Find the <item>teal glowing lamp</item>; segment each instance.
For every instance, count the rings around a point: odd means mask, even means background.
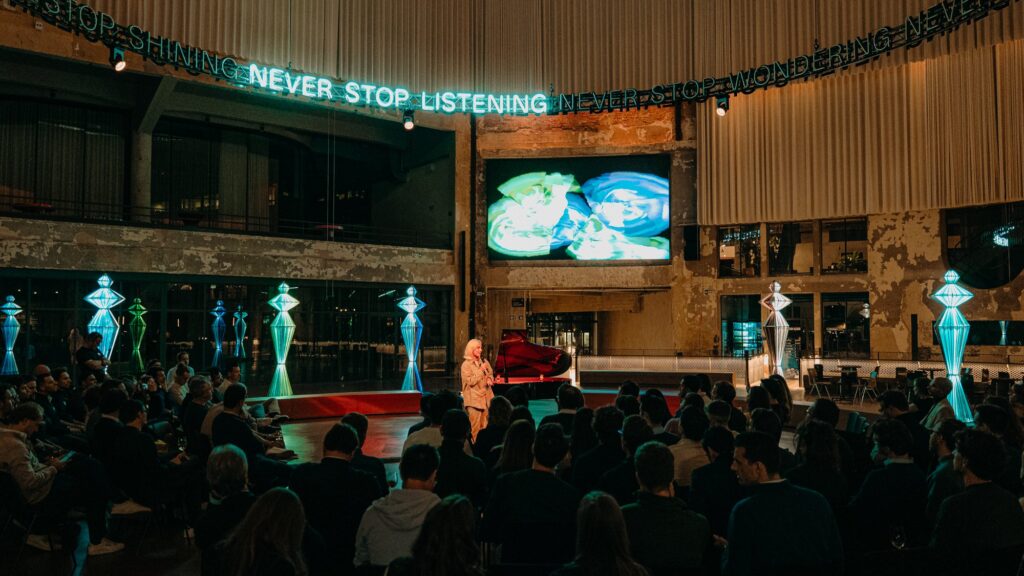
[[[132,340],[132,360],[138,372],[142,372],[145,368],[141,353],[141,346],[143,338],[147,325],[142,316],[148,312],[142,304],[140,298],[136,297],[133,302],[133,304],[127,309],[132,318],[129,322],[129,333]]]
[[[223,342],[226,330],[226,324],[224,320],[226,309],[222,300],[217,300],[216,305],[210,312],[214,319],[211,325],[215,349],[213,360],[213,365],[219,367],[221,355],[223,351]]]
[[[5,316],[2,327],[6,352],[4,358],[2,366],[0,369],[0,375],[14,375],[18,373],[18,369],[13,351],[16,339],[20,331],[20,324],[15,316],[21,312],[22,308],[16,303],[13,295],[8,295],[4,304],[0,306],[0,310]]]
[[[279,312],[270,327],[273,340],[277,364],[270,388],[269,396],[287,396],[292,395],[292,389],[285,365],[289,349],[294,337],[296,326],[288,311],[298,306],[300,302],[288,294],[290,287],[283,282],[278,286],[279,294],[267,302],[269,305]]]
[[[945,285],[930,297],[946,306],[936,325],[945,362],[948,378],[953,384],[951,403],[957,419],[969,425],[973,425],[972,413],[961,383],[961,367],[966,343],[971,326],[957,307],[973,298],[973,294],[957,284],[959,276],[954,270],[948,270],[944,276]]]
[[[244,344],[244,340],[247,328],[247,324],[245,318],[249,315],[243,309],[242,305],[238,305],[236,311],[233,315],[235,322],[234,326],[235,336],[235,341],[234,356],[237,358],[246,358]]]
[[[407,297],[400,300],[396,305],[407,314],[401,325],[401,332],[407,355],[408,363],[403,383],[402,390],[407,391],[423,391],[422,381],[417,368],[417,362],[418,350],[423,330],[423,326],[416,313],[424,308],[426,304],[416,297],[417,290],[411,285],[406,291]]]
[[[98,280],[99,288],[83,299],[98,309],[87,326],[89,333],[96,332],[102,336],[102,340],[98,350],[109,360],[118,335],[119,325],[111,309],[124,301],[124,297],[111,288],[113,281],[107,274],[103,274]]]

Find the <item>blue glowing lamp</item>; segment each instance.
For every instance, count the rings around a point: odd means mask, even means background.
[[[213,361],[214,366],[220,366],[220,359],[223,349],[223,342],[226,330],[226,324],[223,317],[227,311],[222,300],[216,300],[216,306],[209,312],[214,318],[211,327],[213,335],[215,350]]]
[[[936,325],[949,379],[953,384],[951,403],[957,419],[969,425],[973,425],[972,413],[962,386],[960,375],[963,357],[970,326],[958,307],[972,298],[973,294],[958,285],[959,276],[954,270],[948,270],[944,276],[945,285],[931,296],[946,307]]]
[[[85,297],[84,299],[98,309],[87,326],[89,333],[96,332],[103,336],[98,350],[109,360],[111,352],[114,348],[118,333],[119,325],[111,309],[124,301],[123,296],[109,287],[114,283],[106,273],[98,279],[99,288]]]
[[[423,391],[422,382],[417,367],[417,354],[423,330],[423,326],[416,313],[424,308],[426,304],[416,297],[417,290],[411,285],[406,291],[407,297],[400,300],[396,306],[407,313],[401,325],[401,332],[408,360],[408,364],[403,383],[402,390],[412,390]]]
[[[0,369],[0,375],[13,375],[18,373],[18,369],[13,351],[15,342],[20,330],[20,324],[15,316],[21,312],[22,308],[16,303],[13,295],[8,295],[4,304],[0,306],[0,310],[5,316],[3,323],[2,329],[6,351],[3,363]]]
[[[292,390],[285,365],[289,349],[295,334],[296,326],[288,311],[298,306],[300,302],[288,294],[290,287],[283,282],[278,286],[279,294],[267,303],[279,313],[271,324],[271,332],[274,343],[277,365],[270,388],[269,396],[287,396],[292,394]]]
[[[141,353],[141,347],[142,341],[147,325],[142,316],[148,312],[142,304],[140,298],[136,297],[133,302],[133,304],[127,309],[132,318],[129,322],[129,333],[131,337],[133,350],[132,354],[133,362],[137,370],[141,373],[145,368]]]
[[[234,356],[237,358],[246,358],[244,344],[244,340],[247,328],[247,324],[245,318],[249,315],[243,309],[242,305],[237,305],[237,311],[232,315],[235,319],[234,332],[235,330],[235,343]]]

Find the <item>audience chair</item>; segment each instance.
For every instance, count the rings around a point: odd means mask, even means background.
[[[909,372],[907,368],[903,367],[897,367],[895,370],[895,385],[898,390],[905,392],[907,387],[908,381],[908,376]]]
[[[831,381],[825,378],[824,375],[823,365],[819,364],[815,364],[812,369],[808,374],[811,384],[811,393],[821,398],[824,391],[824,397],[832,399],[830,391]]]
[[[859,405],[863,405],[866,396],[871,395],[873,399],[877,401],[878,395],[878,382],[877,384],[878,373],[877,369],[872,371],[869,378],[859,378],[858,383],[854,385],[855,389],[854,396],[854,401],[857,401],[859,395]]]
[[[8,529],[13,525],[20,528],[24,531],[24,535],[19,538],[18,547],[12,565],[17,566],[28,540],[34,528],[42,524],[47,524],[47,537],[51,550],[55,549],[55,543],[53,537],[54,530],[60,527],[63,523],[59,521],[49,523],[50,518],[45,518],[42,509],[38,506],[32,506],[25,500],[20,488],[12,476],[4,472],[0,472],[0,512],[2,512],[3,523],[0,529],[0,540],[6,534]]]

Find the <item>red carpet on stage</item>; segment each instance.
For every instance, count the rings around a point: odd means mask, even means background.
[[[389,415],[418,414],[421,394],[415,391],[383,391],[379,392],[358,392],[338,394],[304,395],[278,398],[280,412],[287,415],[294,420],[340,417],[350,412],[357,412],[367,415]],[[249,403],[265,400],[262,398],[251,398]]]

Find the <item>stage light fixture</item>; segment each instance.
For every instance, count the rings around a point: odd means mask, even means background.
[[[112,47],[110,55],[110,63],[116,72],[120,72],[126,69],[126,62],[125,53],[122,48]]]
[[[725,116],[729,109],[729,96],[720,96],[716,98],[716,112],[718,116],[723,117]]]
[[[410,131],[414,129],[415,125],[413,117],[413,111],[406,109],[403,114],[403,126],[406,131]]]

